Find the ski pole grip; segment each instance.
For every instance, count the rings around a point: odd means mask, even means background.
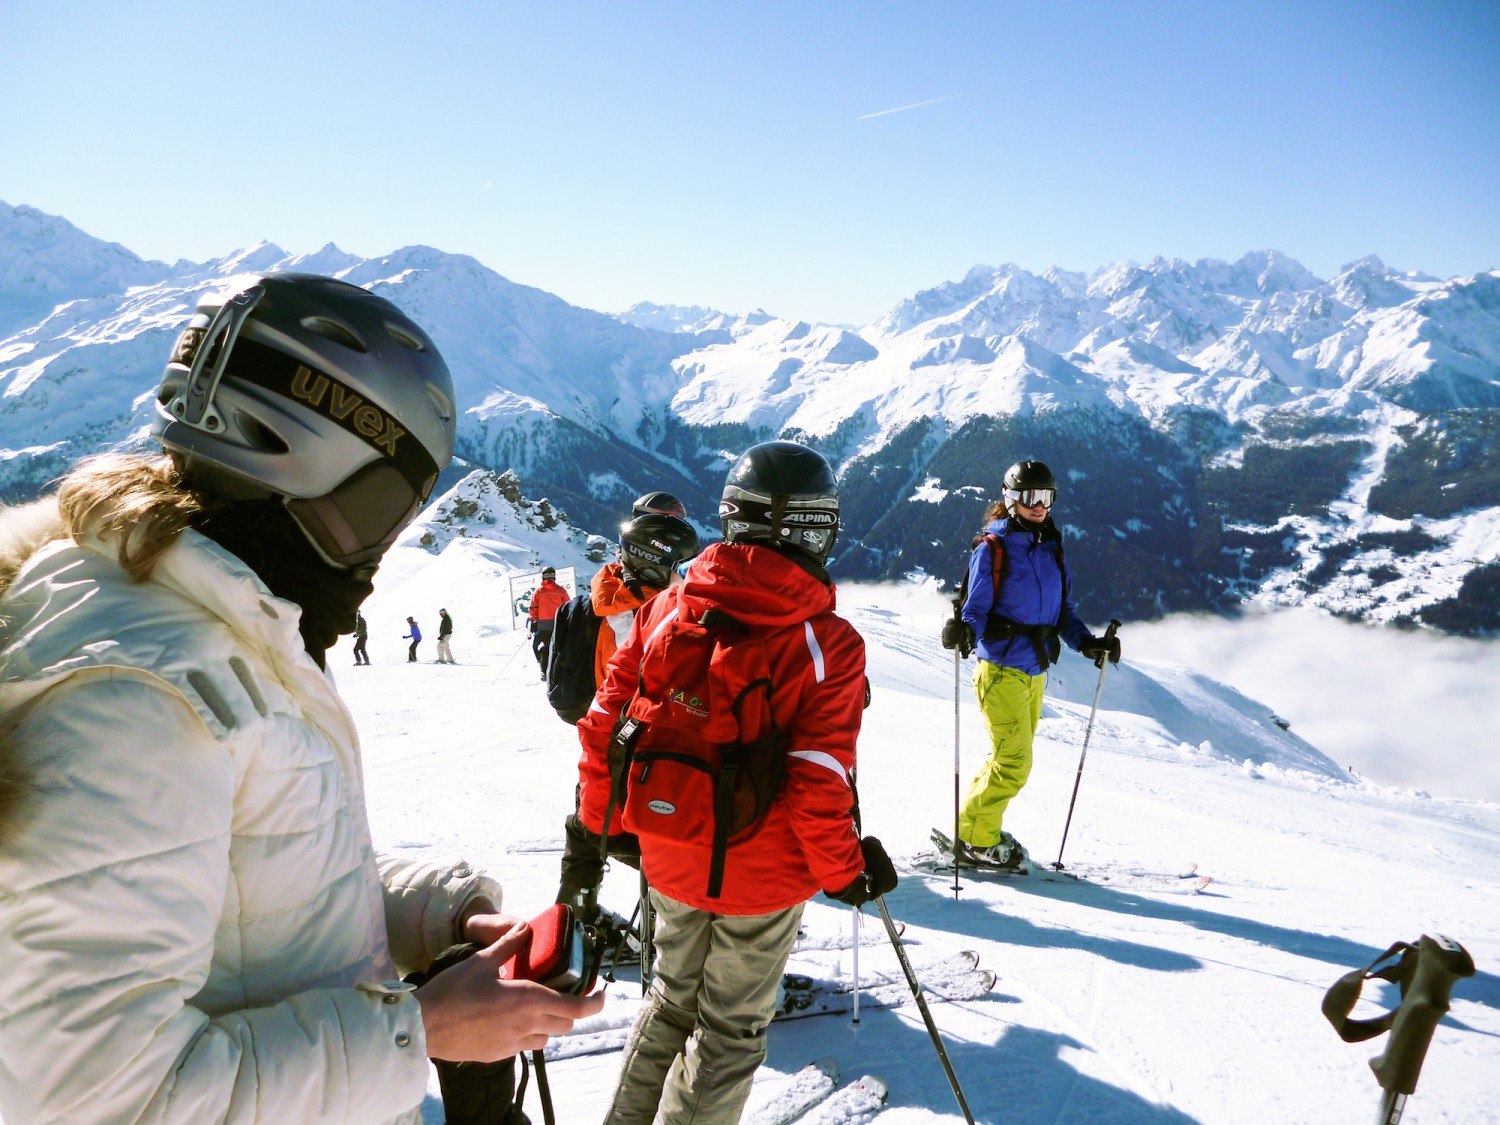
[[[1122,623],[1116,619],[1111,619],[1104,635],[1103,639],[1108,640],[1113,638],[1120,627]],[[1095,664],[1102,672],[1106,663],[1106,657],[1102,654],[1095,659]]]
[[[1471,955],[1459,944],[1446,937],[1422,935],[1418,944],[1418,959],[1412,980],[1396,1013],[1385,1053],[1371,1060],[1370,1066],[1383,1090],[1408,1096],[1413,1092],[1435,1028],[1449,1008],[1451,989],[1456,980],[1473,975],[1476,969]]]

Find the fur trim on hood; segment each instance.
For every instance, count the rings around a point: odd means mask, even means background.
[[[54,497],[19,507],[0,507],[0,598],[8,591],[20,570],[37,550],[65,534]],[[4,843],[14,829],[17,807],[25,791],[25,782],[9,758],[7,730],[0,726],[0,844]],[[0,649],[8,643],[8,623],[0,609]],[[0,666],[0,677],[5,673]]]

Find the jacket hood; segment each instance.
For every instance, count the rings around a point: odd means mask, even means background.
[[[681,587],[680,602],[697,616],[709,608],[719,608],[748,625],[778,627],[794,624],[834,610],[836,601],[833,585],[823,582],[775,548],[750,544],[719,543],[712,544],[692,563]]]

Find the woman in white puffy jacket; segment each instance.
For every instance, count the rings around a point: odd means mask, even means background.
[[[296,504],[320,504],[338,490],[314,483],[303,494],[226,486],[211,449],[195,451],[163,421],[156,428],[171,456],[107,458],[75,469],[54,498],[0,515],[0,1118],[7,1122],[417,1122],[432,1057],[489,1061],[534,1048],[602,1005],[602,997],[563,996],[532,983],[499,980],[498,969],[525,938],[525,925],[498,913],[500,888],[465,865],[437,866],[376,856],[367,824],[355,725],[322,667],[323,651],[350,626],[379,555],[409,518],[380,518],[375,543],[320,541]],[[414,992],[396,979],[462,939],[487,948]],[[297,363],[379,403],[380,382],[302,348]],[[246,365],[233,359],[215,374],[219,418],[230,417],[229,394]],[[333,496],[355,533],[370,507],[368,487],[353,502]],[[279,311],[311,319],[297,303],[320,279],[295,280]],[[173,362],[191,375],[197,365],[180,342]],[[366,308],[335,289],[328,306]],[[386,320],[395,307],[357,289]],[[237,325],[240,344],[256,338],[254,321]],[[173,410],[169,364],[162,412]],[[257,282],[276,296],[278,277]]]

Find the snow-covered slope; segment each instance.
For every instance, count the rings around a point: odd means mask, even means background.
[[[1379,1094],[1366,1063],[1384,1044],[1344,1045],[1318,1011],[1324,989],[1395,941],[1442,931],[1466,945],[1480,975],[1458,982],[1404,1120],[1412,1125],[1488,1122],[1500,1100],[1500,978],[1500,805],[1382,788],[1354,778],[1274,720],[1271,702],[1251,701],[1198,669],[1129,661],[1106,677],[1064,862],[1169,871],[1194,861],[1215,880],[1201,896],[1025,879],[996,883],[968,877],[956,899],[950,878],[907,871],[888,900],[917,969],[966,948],[999,974],[994,991],[979,1000],[943,1003],[932,988],[932,1011],[975,1116],[991,1125],[1068,1122],[1351,1123],[1370,1120]],[[343,668],[344,646],[330,660],[363,734],[372,826],[380,846],[427,857],[468,857],[504,879],[507,910],[529,917],[554,899],[562,818],[573,808],[577,737],[548,709],[522,634],[486,609],[513,556],[475,549],[475,530],[421,547],[430,520],[384,566],[371,607],[373,667]],[[944,607],[931,587],[841,586],[840,607],[866,639],[873,694],[860,739],[860,796],[866,827],[902,858],[926,848],[928,826],[951,823],[956,737],[964,782],[981,766],[987,744],[964,664],[956,705],[954,660],[934,642]],[[831,1058],[847,1080],[869,1072],[886,1078],[892,1093],[879,1125],[962,1120],[917,1013],[911,1005],[863,1012],[858,1029],[838,1015],[773,1026],[750,1114],[770,1099],[779,1080],[815,1058]],[[1042,864],[1055,857],[1097,672],[1071,653],[1058,668],[1043,716],[1032,781],[1011,806],[1006,823]],[[551,1086],[561,1122],[601,1120],[619,1065],[617,1050],[551,1062]],[[818,899],[809,905],[794,971],[847,983],[856,971],[850,950],[826,948],[851,925],[851,912]],[[406,665],[398,637],[406,614],[433,620],[440,605],[456,614],[458,666]],[[633,1012],[639,993],[632,970],[621,970],[605,1014],[579,1030],[606,1037]],[[859,969],[864,981],[900,972],[882,933],[867,911]],[[633,871],[610,871],[603,901],[629,915],[636,890]],[[1394,990],[1370,984],[1359,1017],[1396,1002]],[[566,536],[556,527],[530,549],[551,558]],[[426,1109],[429,1122],[442,1120],[434,1082]],[[496,532],[497,542],[532,534],[519,527]]]

